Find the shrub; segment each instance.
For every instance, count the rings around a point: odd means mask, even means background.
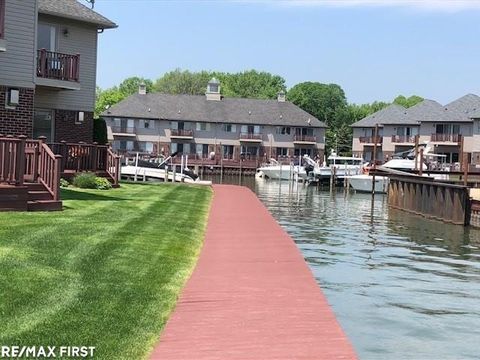
[[[96,177],[94,173],[80,173],[75,176],[73,180],[73,185],[80,188],[84,188],[95,189],[96,187]]]
[[[70,184],[66,179],[62,178],[60,180],[60,187],[65,188],[67,188]]]
[[[102,190],[108,190],[112,188],[112,184],[105,178],[100,177],[96,177],[95,180],[96,188]]]

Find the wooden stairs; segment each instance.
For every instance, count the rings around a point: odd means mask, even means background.
[[[27,191],[28,195],[27,200],[27,211],[58,211],[62,210],[62,200],[55,200],[53,196],[47,189],[43,184],[37,183],[24,183],[27,187]]]

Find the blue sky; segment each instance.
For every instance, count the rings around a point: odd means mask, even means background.
[[[125,78],[134,75],[155,79],[166,72],[178,68],[192,70],[212,70],[235,72],[250,69],[264,70],[284,77],[289,87],[305,80],[339,84],[344,90],[350,102],[363,103],[377,100],[390,101],[398,94],[416,94],[446,103],[467,93],[480,93],[480,1],[410,0],[351,0],[255,1],[251,0],[231,1],[100,0],[96,0],[95,9],[118,24],[120,28],[104,31],[99,41],[98,85],[104,88],[117,84]]]

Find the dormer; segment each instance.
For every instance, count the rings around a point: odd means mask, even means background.
[[[284,91],[280,91],[277,95],[277,98],[278,102],[285,102],[286,100],[286,95]]]
[[[208,82],[206,94],[206,99],[208,100],[219,101],[221,100],[220,87],[220,82],[215,78],[213,78]]]

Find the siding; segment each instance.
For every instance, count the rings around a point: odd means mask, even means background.
[[[57,26],[57,51],[61,53],[74,54],[80,54],[80,90],[58,90],[42,87],[36,90],[35,104],[37,108],[47,108],[71,110],[84,111],[93,111],[95,102],[96,74],[97,44],[97,32],[96,28],[74,21],[39,14],[39,23],[45,23]],[[69,32],[68,38],[63,35],[63,31],[66,27]]]
[[[0,85],[30,88],[34,88],[34,60],[36,13],[36,1],[6,0],[5,17],[5,30],[6,52],[0,52]]]
[[[223,131],[223,123],[211,123],[210,131],[196,131],[196,122],[187,122],[194,132],[194,139],[186,142],[194,142],[200,144],[217,144],[222,143],[222,145],[239,145],[244,143],[240,141],[240,134],[241,124],[235,124],[237,128],[236,132],[232,133]],[[170,134],[171,122],[167,120],[154,120],[155,124],[153,129],[145,129],[139,128],[139,122],[136,118],[134,122],[136,137],[127,138],[131,140],[158,142],[170,142]],[[295,131],[293,126],[291,135],[282,135],[276,134],[276,126],[261,126],[262,138],[263,142],[259,145],[265,146],[294,148],[293,138]],[[325,128],[314,128],[313,132],[317,139],[316,148],[323,150],[325,146],[324,142]],[[114,126],[114,117],[104,117],[108,128]],[[112,133],[109,129],[110,136],[109,140],[113,140]]]

